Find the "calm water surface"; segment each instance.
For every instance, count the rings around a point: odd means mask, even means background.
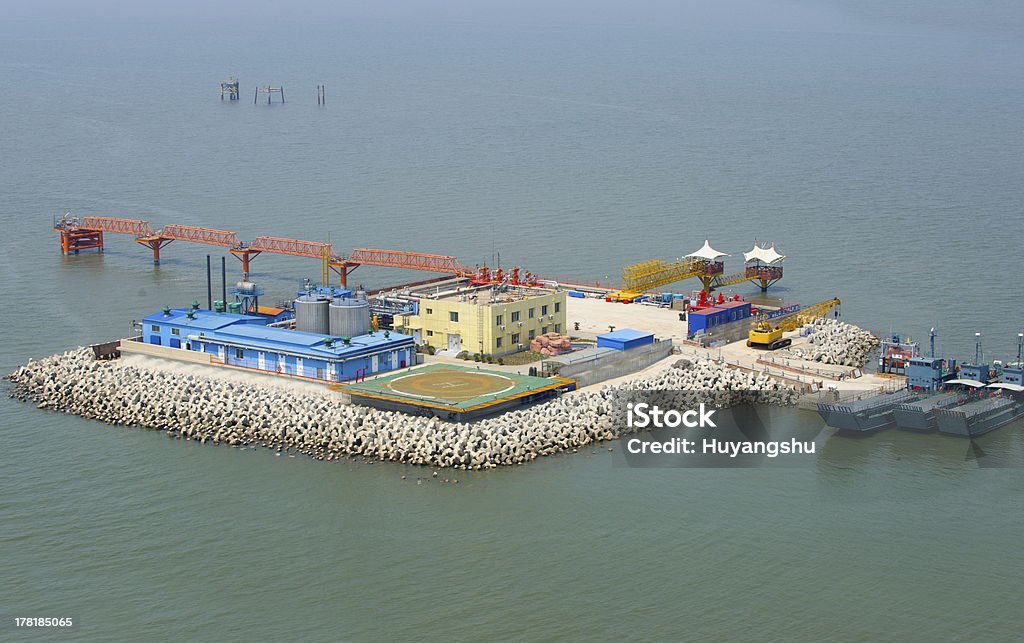
[[[32,358],[127,333],[129,319],[205,296],[203,247],[172,243],[159,269],[128,238],[110,238],[106,254],[61,258],[51,217],[66,211],[224,228],[240,233],[330,240],[342,249],[365,246],[454,254],[473,264],[493,257],[545,274],[601,279],[633,260],[679,257],[708,239],[736,259],[758,237],[790,256],[777,295],[807,302],[839,295],[847,321],[924,336],[936,325],[943,353],[973,355],[973,333],[981,330],[990,357],[1009,356],[1023,320],[1020,281],[1024,150],[1021,10],[960,20],[951,5],[925,19],[922,5],[871,3],[857,16],[840,13],[836,2],[779,6],[809,22],[729,25],[568,23],[508,25],[499,20],[358,22],[336,28],[289,23],[226,31],[207,25],[0,23],[0,218],[3,222],[1,371]],[[983,457],[965,441],[889,432],[863,440],[829,439],[812,467],[738,470],[627,469],[603,449],[550,458],[511,470],[458,474],[459,485],[414,482],[428,471],[389,464],[332,463],[175,441],[158,434],[49,413],[0,399],[0,613],[74,616],[82,627],[69,638],[239,640],[566,638],[1012,639],[1024,625],[1019,607],[1024,447],[1021,424],[979,439]],[[260,256],[253,276],[273,299],[284,298],[319,266],[300,259]],[[286,105],[252,105],[255,84],[284,84]],[[230,73],[242,78],[242,101],[220,103],[216,84]],[[383,286],[411,275],[361,267],[353,280]],[[328,106],[314,104],[317,83],[327,84]]]

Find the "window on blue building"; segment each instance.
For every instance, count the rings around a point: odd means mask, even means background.
[[[154,332],[159,333],[160,331],[161,330],[159,325],[151,325],[151,331]]]
[[[235,355],[236,359],[244,359],[244,349],[240,348],[236,348],[235,351]]]

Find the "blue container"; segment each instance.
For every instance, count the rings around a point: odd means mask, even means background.
[[[597,336],[597,348],[611,348],[617,350],[628,350],[645,345],[653,344],[654,340],[654,334],[630,329],[623,329],[603,334]]]
[[[585,293],[577,291],[571,290],[567,293],[569,297],[581,298],[585,298]]]
[[[688,334],[693,334],[699,331],[705,331],[720,324],[723,317],[724,311],[713,307],[699,310],[691,310],[687,312],[687,324]]]

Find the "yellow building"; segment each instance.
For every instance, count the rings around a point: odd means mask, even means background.
[[[397,332],[412,335],[417,344],[426,344],[453,354],[463,351],[497,356],[528,349],[531,340],[538,335],[550,332],[566,333],[566,296],[564,291],[512,286],[501,288],[485,286],[469,288],[429,295],[420,295],[418,314],[395,316],[394,328]]]

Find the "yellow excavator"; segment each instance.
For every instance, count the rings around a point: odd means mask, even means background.
[[[824,316],[831,310],[841,304],[838,298],[817,303],[781,317],[770,319],[764,314],[759,315],[753,329],[749,332],[747,346],[752,348],[772,351],[790,346],[793,340],[784,337],[783,333],[797,329],[804,324]]]

